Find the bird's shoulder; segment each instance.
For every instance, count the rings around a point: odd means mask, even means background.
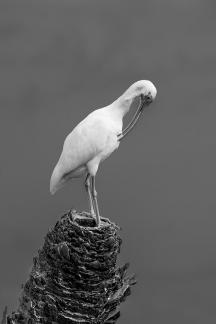
[[[106,130],[111,133],[112,132],[115,134],[119,134],[120,131],[121,133],[122,127],[122,119],[110,109],[110,106],[106,106],[106,107],[98,109],[89,114],[86,118],[86,122],[88,123],[92,123],[94,125],[98,127],[103,127],[104,130]]]
[[[112,131],[114,127],[113,122],[108,111],[104,108],[100,108],[100,109],[95,110],[89,114],[86,118],[81,121],[74,130],[81,135],[84,134],[94,133],[95,135],[97,134],[100,136],[104,135],[108,132]]]
[[[105,120],[104,112],[102,109],[102,108],[94,111],[89,114],[77,125],[79,129],[84,128],[97,127],[104,124]]]
[[[101,143],[106,135],[106,125],[105,120],[103,117],[103,112],[102,115],[99,109],[98,109],[89,114],[86,118],[81,121],[67,136],[64,143],[64,147],[69,147],[67,146],[74,147],[80,147],[91,146],[91,144],[94,144]]]

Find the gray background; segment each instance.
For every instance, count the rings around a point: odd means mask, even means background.
[[[97,178],[97,186],[102,215],[116,221],[123,229],[121,234],[124,240],[120,261],[131,261],[131,271],[137,273],[138,285],[133,289],[133,294],[122,307],[122,316],[118,323],[212,324],[216,322],[216,267],[215,168],[216,162],[215,145],[216,141],[215,76],[216,51],[215,36],[215,1],[199,0],[104,1],[98,0],[34,0],[0,0],[0,142],[1,152],[0,169],[1,189],[0,220],[0,253],[1,257],[0,278],[0,311],[6,304],[13,310],[16,306],[21,284],[26,280],[32,263],[32,259],[43,242],[44,235],[62,213],[72,207],[80,210],[87,209],[87,201],[81,180],[75,180],[52,198],[49,194],[49,177],[60,153],[64,139],[74,126],[92,110],[108,104],[118,97],[132,83],[140,79],[151,79],[158,89],[157,101],[145,113],[137,128],[111,157],[100,166]]]

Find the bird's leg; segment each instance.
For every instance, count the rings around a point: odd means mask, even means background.
[[[93,200],[96,216],[96,223],[99,228],[100,225],[100,217],[98,204],[97,197],[97,192],[95,186],[95,176],[92,176],[92,192]]]
[[[85,187],[88,194],[89,203],[90,211],[91,215],[95,218],[95,214],[94,210],[93,201],[91,187],[91,182],[90,178],[91,178],[90,174],[88,173],[85,180]]]

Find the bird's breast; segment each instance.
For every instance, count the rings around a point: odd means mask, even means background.
[[[116,134],[114,133],[110,133],[107,137],[107,139],[103,150],[100,152],[98,156],[100,160],[101,161],[105,160],[108,157],[119,147],[119,142]]]
[[[122,119],[118,118],[113,118],[116,117],[108,114],[104,116],[103,116],[104,128],[105,139],[104,143],[103,148],[99,154],[98,156],[100,160],[101,161],[105,160],[108,157],[118,148],[120,143],[119,144],[118,136],[122,131]]]

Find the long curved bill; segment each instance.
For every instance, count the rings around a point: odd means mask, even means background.
[[[140,103],[138,108],[129,124],[126,127],[122,132],[122,133],[118,135],[118,139],[119,141],[123,139],[134,127],[138,121],[141,115],[144,110],[145,107],[149,105],[152,101],[152,98],[149,96],[140,95]]]

